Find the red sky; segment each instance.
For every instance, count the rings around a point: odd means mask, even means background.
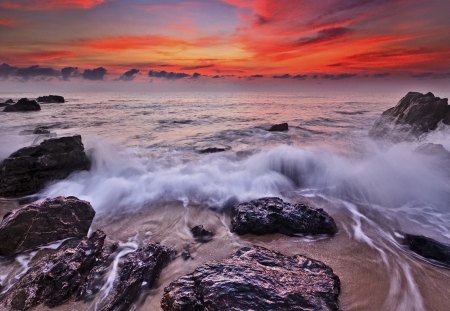
[[[79,77],[93,80],[116,79],[128,80],[150,78],[181,79],[187,77],[200,77],[260,79],[261,74],[264,78],[304,80],[308,78],[343,79],[358,76],[377,78],[399,75],[406,75],[418,77],[450,78],[450,0],[320,0],[190,0],[186,1],[170,0],[0,0],[0,63],[9,64],[0,66],[0,79],[31,79],[40,78],[69,79]],[[65,67],[73,67],[69,74],[63,75],[60,70]],[[88,71],[99,67],[104,67],[104,71]]]

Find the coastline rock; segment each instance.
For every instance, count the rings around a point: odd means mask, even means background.
[[[77,240],[68,240],[59,247],[56,253],[43,257],[4,294],[0,298],[0,306],[2,305],[8,310],[27,310],[42,303],[49,307],[58,306],[70,299],[76,292],[83,281],[86,275],[92,268],[101,252],[105,238],[105,234],[101,231],[96,231],[89,237]]]
[[[5,107],[11,104],[14,104],[14,101],[11,99],[9,99],[4,102],[0,103],[0,107]]]
[[[33,132],[33,134],[41,135],[45,135],[50,134],[50,131],[46,128],[48,127],[41,126],[40,127],[36,127]]]
[[[414,138],[422,134],[436,129],[441,122],[445,124],[450,124],[450,108],[447,97],[442,99],[434,96],[431,92],[424,94],[417,92],[410,92],[400,100],[396,106],[384,111],[380,117],[376,121],[372,128],[369,132],[369,136],[376,138],[388,138],[397,141]]]
[[[34,100],[30,100],[26,98],[21,98],[17,103],[6,106],[3,111],[6,112],[21,112],[36,111],[40,111],[41,109],[40,105]]]
[[[231,149],[231,147],[230,146],[222,145],[211,145],[209,146],[199,146],[195,148],[195,151],[201,154],[214,153],[227,151]]]
[[[450,245],[444,244],[430,238],[424,236],[408,234],[403,234],[403,238],[402,243],[408,247],[412,251],[425,258],[429,259],[438,263],[450,269]]]
[[[196,241],[200,243],[206,243],[212,240],[214,235],[214,233],[204,228],[203,225],[198,225],[192,228],[191,227],[191,232],[195,240]]]
[[[95,215],[95,212],[89,202],[80,200],[74,197],[58,197],[53,199],[47,199],[41,203],[33,204],[17,209],[5,215],[0,225],[0,256],[10,256],[26,250],[29,250],[56,241],[69,238],[76,238],[86,236]]]
[[[35,193],[45,187],[48,182],[65,178],[75,171],[85,170],[89,170],[90,166],[90,161],[85,153],[81,138],[78,134],[77,136],[50,139],[43,141],[40,145],[23,148],[15,152],[0,163],[0,196],[7,197],[15,197],[27,195]]]
[[[47,96],[41,96],[36,99],[38,101],[36,102],[45,103],[64,103],[65,101],[64,97],[63,96],[55,95],[49,95]]]
[[[289,127],[288,128],[288,123],[282,123],[280,124],[276,124],[271,126],[268,131],[278,131],[276,132],[284,131],[288,131]]]
[[[339,310],[338,297],[340,290],[340,281],[331,268],[321,262],[300,255],[288,256],[260,247],[243,247],[235,253],[232,257],[219,262],[214,262],[200,266],[192,273],[186,275],[173,282],[165,288],[161,304],[164,311],[224,310],[256,310],[260,311],[303,310]]]
[[[298,203],[294,205],[283,201],[282,199],[273,197],[263,198],[235,205],[232,209],[231,214],[231,227],[232,231],[240,235],[250,233],[259,235],[273,233],[281,233],[287,235],[294,235],[301,234],[306,235],[325,234],[334,235],[337,231],[337,227],[332,217],[327,214],[323,209],[310,207],[302,203]]]
[[[139,249],[126,255],[123,262],[120,266],[120,276],[114,282],[112,290],[106,298],[102,302],[99,310],[103,311],[124,310],[128,310],[132,304],[138,297],[143,288],[152,288],[155,284],[161,271],[170,261],[173,254],[172,250],[157,243],[153,243]]]

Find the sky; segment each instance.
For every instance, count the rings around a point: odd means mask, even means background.
[[[34,82],[39,81],[154,81],[158,80],[198,82],[231,80],[243,82],[268,81],[279,83],[301,81],[329,81],[409,79],[450,81],[450,1],[442,0],[204,0],[0,0],[0,81]]]

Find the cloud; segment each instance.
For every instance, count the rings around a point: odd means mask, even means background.
[[[156,71],[150,70],[148,74],[149,77],[158,78],[164,78],[169,80],[173,80],[185,78],[190,76],[190,75],[185,73],[179,72],[174,72],[160,71]]]
[[[78,70],[78,68],[76,67],[65,67],[61,69],[61,71],[62,79],[66,81],[70,79],[69,78],[77,76]]]
[[[411,74],[410,76],[414,78],[421,79],[450,79],[450,72],[444,73],[426,72],[425,73],[421,73]]]
[[[298,75],[292,76],[293,79],[302,80],[306,79],[308,76],[309,75],[296,74]]]
[[[126,81],[130,81],[134,80],[135,76],[141,71],[137,69],[132,69],[127,71],[120,76],[119,80]]]
[[[213,64],[206,64],[205,65],[201,65],[187,66],[179,68],[182,70],[196,70],[198,69],[211,68],[216,66]]]
[[[16,67],[11,66],[8,64],[4,63],[0,65],[0,78],[5,79],[14,74],[18,68]]]
[[[201,74],[196,72],[192,75],[192,78],[196,79],[202,76],[201,75]]]
[[[91,69],[85,69],[82,75],[83,78],[89,80],[98,81],[103,80],[105,75],[106,75],[107,71],[106,69],[102,67],[97,67],[99,68]]]
[[[369,77],[376,78],[384,78],[389,76],[391,74],[389,73],[375,73],[377,74],[373,74]]]
[[[312,37],[299,39],[296,43],[296,45],[301,46],[311,45],[313,44],[322,43],[335,40],[345,36],[352,31],[348,28],[342,27],[334,27],[336,28],[332,28],[324,29],[316,33],[316,35]]]
[[[73,9],[90,9],[101,4],[106,2],[106,0],[0,0],[0,8],[9,10],[32,11],[51,11]]]
[[[0,18],[0,27],[12,27],[16,25],[16,22],[14,20],[7,18]]]
[[[279,75],[275,75],[271,78],[278,79],[286,79],[291,78],[291,75],[289,74],[283,74]]]
[[[24,80],[29,80],[30,78],[39,77],[57,77],[61,75],[61,72],[50,67],[41,67],[38,65],[33,65],[33,66],[22,68],[18,68],[15,72],[15,76],[16,76]]]

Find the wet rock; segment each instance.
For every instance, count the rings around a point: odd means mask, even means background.
[[[50,95],[46,96],[41,96],[37,98],[37,102],[44,103],[64,103],[65,101],[64,97],[63,96],[55,95]]]
[[[75,171],[86,170],[90,169],[90,162],[86,154],[82,143],[81,136],[76,136],[51,139],[43,141],[40,145],[22,148],[11,155],[0,163],[0,196],[7,197],[17,197],[35,193],[45,187],[47,183],[65,178]]]
[[[192,228],[191,227],[191,232],[195,240],[196,241],[200,243],[206,243],[212,240],[214,235],[214,233],[205,229],[202,225],[198,225]]]
[[[332,217],[327,214],[323,209],[310,207],[302,203],[292,204],[285,202],[281,198],[271,197],[269,198],[263,198],[240,204],[234,206],[231,211],[231,227],[232,231],[240,235],[249,233],[254,234],[283,233],[281,234],[292,235],[300,234],[304,235],[327,234],[331,235],[337,233],[337,227]]]
[[[69,238],[82,237],[87,234],[94,217],[96,213],[89,202],[78,199],[74,197],[59,197],[52,199],[48,199],[40,203],[32,204],[15,210],[5,215],[0,225],[0,256],[8,256],[56,241]]]
[[[114,282],[113,287],[110,293],[102,302],[99,310],[103,311],[122,310],[128,310],[132,304],[138,297],[143,288],[152,288],[156,282],[162,269],[170,262],[173,252],[168,248],[156,243],[146,246],[126,255],[120,267],[119,277]]]
[[[95,231],[90,238],[85,237],[81,239],[73,239],[65,242],[59,247],[57,252],[41,259],[5,293],[0,296],[0,305],[9,310],[27,310],[42,303],[49,307],[58,306],[70,299],[77,291],[79,287],[83,282],[87,273],[91,270],[100,254],[104,243],[105,235],[102,231]]]
[[[198,146],[195,148],[196,152],[200,153],[201,154],[214,153],[227,151],[231,149],[231,147],[230,146],[222,145],[211,145],[207,146]]]
[[[284,310],[339,310],[338,301],[338,296],[340,292],[340,281],[330,268],[323,263],[300,255],[288,256],[260,247],[244,247],[239,250],[229,259],[200,266],[192,273],[184,276],[173,282],[165,288],[161,304],[164,311],[225,310],[255,310],[262,311],[269,310],[273,311]]]
[[[418,254],[423,257],[434,261],[438,264],[442,265],[450,269],[450,245],[441,243],[437,241],[427,237],[418,235],[407,234],[403,234],[403,244],[407,246],[410,250]]]
[[[5,107],[11,104],[14,104],[14,101],[11,99],[9,99],[4,102],[0,103],[0,107]]]
[[[401,99],[396,106],[384,111],[380,117],[376,121],[369,133],[370,136],[376,138],[387,138],[396,141],[411,139],[425,133],[436,129],[441,122],[445,124],[450,124],[450,107],[448,104],[448,99],[436,97],[430,92],[426,94],[415,92],[409,92],[406,96]]]
[[[34,100],[30,100],[26,98],[21,98],[17,103],[6,106],[3,111],[6,112],[22,112],[33,111],[37,111],[41,110],[41,108],[39,104]]]
[[[289,127],[288,129],[288,123],[280,123],[282,124],[278,124],[272,125],[269,129],[269,131],[274,131],[278,132],[283,131],[288,131]]]
[[[181,255],[182,259],[186,261],[190,259],[193,259],[192,255],[190,251],[190,246],[189,244],[185,244],[183,247],[182,252],[181,250]]]
[[[50,131],[46,128],[48,127],[42,126],[40,127],[36,127],[33,132],[33,134],[41,135],[45,135],[50,134]]]

